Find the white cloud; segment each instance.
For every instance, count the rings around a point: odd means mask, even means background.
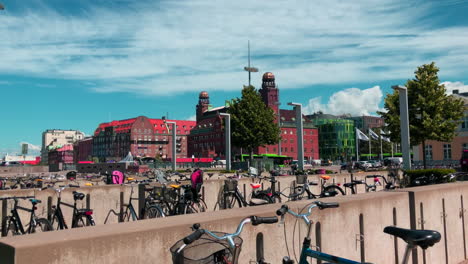
[[[196,115],[193,115],[191,116],[186,119],[183,120],[196,121]]]
[[[246,40],[251,39],[252,63],[262,71],[274,71],[279,87],[289,89],[320,84],[337,84],[359,81],[379,81],[411,78],[416,66],[436,60],[444,77],[458,77],[468,66],[468,27],[433,28],[424,17],[430,13],[434,3],[425,1],[365,0],[349,2],[337,0],[322,1],[296,0],[292,6],[278,0],[270,2],[243,0],[229,2],[202,0],[197,1],[168,1],[146,2],[141,1],[122,3],[105,8],[89,5],[81,15],[68,16],[51,9],[35,8],[17,15],[7,12],[0,15],[0,30],[2,37],[0,44],[0,72],[7,74],[17,74],[50,78],[78,79],[88,83],[93,90],[101,92],[125,92],[164,95],[201,90],[236,90],[246,83],[247,75],[241,70],[246,63]],[[258,73],[254,80],[261,79]]]
[[[304,107],[304,113],[308,114],[312,114],[315,112],[322,111],[323,113],[336,115],[349,114],[353,116],[370,115],[374,115],[378,111],[383,111],[379,108],[379,104],[382,100],[383,94],[381,89],[378,85],[374,87],[362,90],[357,88],[350,88],[335,93],[331,96],[326,104],[321,103],[322,98],[319,97],[310,99],[308,104]]]
[[[453,90],[458,90],[460,94],[461,93],[465,93],[468,92],[468,85],[463,84],[465,83],[459,82],[460,81],[454,82],[447,81],[440,84],[443,84],[445,86],[447,95],[448,94],[453,94]]]

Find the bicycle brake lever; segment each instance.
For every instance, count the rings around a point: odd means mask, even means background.
[[[278,222],[278,226],[284,225],[284,224],[285,220],[284,222],[285,216],[286,215],[281,215],[280,221]]]

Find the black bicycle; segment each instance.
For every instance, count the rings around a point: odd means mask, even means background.
[[[94,226],[95,222],[92,216],[94,210],[86,208],[79,209],[77,206],[77,200],[81,201],[85,198],[85,194],[75,191],[73,191],[74,204],[73,205],[63,202],[61,198],[61,194],[64,189],[68,187],[75,188],[80,187],[73,185],[66,186],[62,186],[54,190],[58,193],[57,202],[55,206],[53,204],[51,213],[49,215],[53,229],[54,230],[59,230],[68,229],[68,226],[65,220],[62,212],[61,205],[72,208],[73,209],[72,220],[71,228],[74,228],[88,226]]]
[[[199,193],[198,188],[195,194],[190,185],[171,184],[168,186],[154,187],[153,191],[149,197],[154,200],[154,204],[158,205],[161,208],[164,215],[169,216],[176,215],[197,213],[202,212],[206,212],[207,208],[206,204]]]
[[[320,175],[321,181],[321,191],[319,194],[315,194],[309,189],[309,185],[318,185],[318,183],[310,182],[309,183],[307,175],[296,175],[296,182],[299,186],[294,187],[293,192],[288,196],[294,200],[300,200],[304,198],[304,194],[307,194],[307,199],[313,199],[329,197],[334,197],[340,195],[346,195],[342,188],[335,184],[331,184],[327,185],[326,181],[330,179],[330,176],[326,175]]]
[[[244,196],[241,192],[238,187],[238,180],[234,178],[229,178],[224,181],[224,185],[218,197],[218,200],[215,206],[214,210],[221,209],[241,208],[242,207],[263,205],[266,204],[273,203],[269,195],[262,193],[256,193],[256,189],[257,189],[262,185],[252,183],[251,186],[253,190],[251,198],[248,202]]]
[[[0,200],[14,200],[14,205],[11,211],[11,215],[5,216],[2,220],[2,236],[18,235],[35,233],[42,232],[51,231],[52,229],[51,223],[45,218],[39,218],[34,214],[37,209],[37,204],[41,203],[41,200],[35,199],[35,196],[25,196],[23,197],[8,197],[0,198]],[[26,211],[30,213],[30,219],[26,229],[23,225],[19,215],[18,210]],[[19,206],[18,203],[19,199],[29,199],[32,205],[31,209]]]

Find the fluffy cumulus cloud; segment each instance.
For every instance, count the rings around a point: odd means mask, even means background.
[[[462,82],[453,82],[447,81],[440,84],[443,84],[445,86],[447,95],[448,94],[452,94],[453,92],[453,90],[458,90],[460,94],[461,93],[465,93],[468,92],[468,85],[466,85]]]
[[[308,104],[304,109],[305,114],[311,114],[320,111],[327,114],[339,115],[350,114],[353,116],[368,115],[375,115],[376,111],[383,111],[379,108],[379,104],[382,100],[383,94],[381,89],[378,85],[374,87],[362,90],[357,88],[351,88],[340,91],[333,94],[326,103],[322,103],[322,98],[320,97],[310,99]]]
[[[24,4],[24,10],[4,12],[0,15],[0,30],[2,37],[0,44],[0,73],[83,81],[84,87],[99,92],[128,92],[140,94],[165,95],[201,90],[236,90],[246,83],[246,74],[242,70],[247,62],[247,39],[251,41],[252,63],[262,71],[271,71],[280,77],[284,88],[300,88],[311,85],[407,79],[417,66],[435,60],[446,77],[458,77],[468,66],[468,28],[463,26],[437,27],[430,26],[433,19],[427,19],[438,6],[434,1],[410,0],[375,0],[348,1],[334,0],[322,1],[296,0],[292,6],[282,1],[252,1],[248,0],[228,1],[136,1],[82,1],[82,6],[73,6],[74,14],[49,6],[46,0],[39,6],[29,7],[33,3]]]

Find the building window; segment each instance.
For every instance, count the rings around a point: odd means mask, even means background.
[[[463,143],[462,146],[462,150],[468,150],[468,143]]]
[[[426,160],[431,160],[433,159],[432,146],[433,145],[426,145],[425,148],[425,152]]]
[[[464,116],[462,120],[461,126],[462,130],[468,130],[468,116]]]
[[[444,153],[444,159],[447,160],[451,159],[451,144],[445,144],[443,145]]]
[[[294,148],[292,147],[290,148],[291,152],[294,152]]]

